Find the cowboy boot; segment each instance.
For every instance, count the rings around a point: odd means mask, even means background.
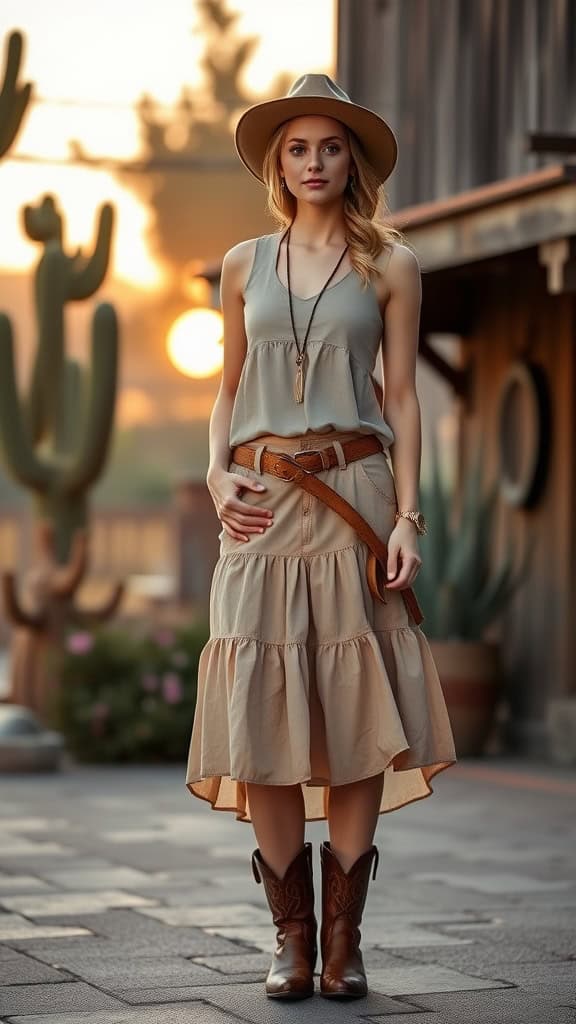
[[[277,944],[265,984],[266,994],[270,997],[292,999],[305,998],[314,994],[313,974],[317,956],[317,923],[314,912],[314,900],[312,862],[312,844],[308,841],[292,861],[280,880],[265,862],[258,847],[252,854],[252,866],[255,879],[258,883],[263,882],[267,899],[277,931],[276,939]]]
[[[366,995],[368,990],[360,943],[361,936],[360,927],[373,859],[374,865],[373,878],[375,878],[379,856],[377,847],[373,845],[357,859],[348,872],[344,872],[340,863],[330,846],[330,842],[322,842],[320,850],[322,877],[322,918],[320,938],[322,965],[320,984],[321,995],[328,997],[345,998],[358,998]]]

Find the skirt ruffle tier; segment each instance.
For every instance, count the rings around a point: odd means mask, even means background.
[[[213,572],[210,599],[210,638],[200,654],[196,705],[185,780],[190,793],[209,802],[214,809],[234,812],[238,820],[251,821],[247,782],[275,785],[301,784],[307,821],[327,818],[329,789],[385,772],[380,814],[431,795],[431,778],[456,761],[453,737],[440,681],[425,633],[410,618],[399,591],[389,591],[386,605],[373,598],[366,580],[367,547],[340,516],[298,488],[267,474],[259,477],[267,486],[266,492],[242,491],[242,499],[274,510],[274,525],[244,544],[222,531],[220,556]],[[396,505],[393,475],[383,452],[322,473],[322,477],[361,511],[385,541],[392,528]],[[273,443],[277,451],[319,446],[318,435],[304,439],[282,438]],[[231,463],[229,471],[257,477],[256,471]],[[345,440],[350,434],[330,434],[329,439]]]

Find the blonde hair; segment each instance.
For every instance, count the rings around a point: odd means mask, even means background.
[[[385,248],[399,242],[412,248],[402,233],[384,220],[390,212],[383,186],[365,155],[360,142],[354,132],[346,126],[342,125],[347,134],[352,160],[355,167],[355,186],[353,191],[348,180],[343,196],[344,202],[345,237],[349,247],[350,262],[361,278],[365,289],[368,285],[372,276],[382,272],[375,260]],[[285,122],[273,132],[268,144],[263,163],[263,178],[268,190],[267,203],[269,211],[281,228],[286,227],[293,221],[297,208],[296,198],[287,190],[281,187],[280,154],[285,133],[289,122]]]

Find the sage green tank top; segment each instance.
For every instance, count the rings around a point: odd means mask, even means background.
[[[300,405],[293,397],[297,350],[292,331],[288,292],[277,273],[278,249],[283,232],[258,237],[252,267],[244,291],[244,317],[247,340],[247,350],[233,406],[229,442],[233,446],[269,433],[285,436],[297,436],[309,430],[322,433],[332,430],[377,433],[386,449],[394,440],[393,431],[383,418],[373,385],[373,374],[383,332],[383,324],[374,287],[370,284],[364,292],[360,276],[353,268],[325,290],[316,309],[306,347],[304,399]],[[294,320],[300,348],[316,296],[302,299],[293,294]]]

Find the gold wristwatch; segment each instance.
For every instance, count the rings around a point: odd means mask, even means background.
[[[409,519],[415,523],[418,534],[423,535],[427,533],[427,525],[423,514],[416,510],[404,510],[395,513],[395,523],[402,517]]]

